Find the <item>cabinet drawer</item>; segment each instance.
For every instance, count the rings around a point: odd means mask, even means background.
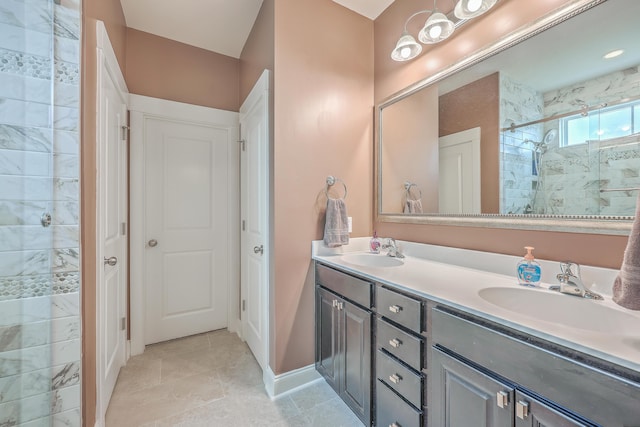
[[[376,415],[376,427],[393,427],[397,426],[406,427],[421,427],[421,423],[422,413],[414,408],[399,397],[381,381],[376,381],[377,400]]]
[[[387,385],[396,391],[417,408],[422,407],[422,391],[423,377],[410,370],[383,352],[379,350],[376,355],[376,372],[379,380],[383,381]]]
[[[377,344],[379,348],[382,348],[394,356],[400,359],[419,372],[423,368],[424,350],[423,339],[411,335],[388,323],[382,319],[377,318],[376,326],[377,328]]]
[[[377,287],[377,297],[376,302],[377,312],[382,316],[390,320],[418,333],[422,333],[422,303],[418,300],[406,296],[382,287]]]
[[[366,281],[316,263],[316,283],[339,294],[350,300],[367,308],[371,308],[373,287],[372,283]]]

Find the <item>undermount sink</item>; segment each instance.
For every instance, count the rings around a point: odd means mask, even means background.
[[[345,254],[341,257],[345,262],[362,267],[394,267],[403,265],[403,260],[394,257],[390,257],[382,254],[364,253],[356,253],[354,254]]]
[[[522,288],[491,287],[482,289],[478,293],[481,298],[490,303],[515,313],[536,319],[554,323],[581,330],[616,335],[637,335],[640,322],[640,318],[604,305],[600,302],[543,290],[535,290]]]

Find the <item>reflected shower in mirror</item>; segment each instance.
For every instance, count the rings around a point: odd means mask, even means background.
[[[640,2],[633,0],[608,0],[537,34],[470,67],[419,89],[388,100],[379,107],[378,186],[378,213],[382,215],[406,213],[405,182],[416,183],[422,192],[423,214],[489,214],[509,216],[565,216],[628,217],[633,215],[640,182],[640,28],[636,21],[640,13]],[[603,28],[607,31],[584,31],[589,28]]]

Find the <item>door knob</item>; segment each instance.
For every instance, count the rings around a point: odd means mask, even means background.
[[[104,264],[107,265],[111,266],[115,266],[117,263],[118,262],[117,257],[113,256],[114,257],[106,258],[105,256],[104,260]]]
[[[253,249],[255,254],[259,254],[258,253],[262,255],[264,251],[263,246],[264,245],[259,245],[261,246],[254,246],[254,248]]]
[[[158,245],[158,241],[155,239],[151,239],[150,241],[149,239],[148,246],[151,247],[156,247]]]

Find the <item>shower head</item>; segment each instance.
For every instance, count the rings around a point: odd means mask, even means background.
[[[543,141],[546,145],[548,145],[554,142],[557,136],[557,129],[551,129],[546,132],[544,136]]]
[[[557,129],[549,129],[545,134],[542,141],[536,141],[529,139],[524,140],[525,143],[530,143],[534,146],[534,150],[539,152],[544,153],[549,149],[549,145],[553,143],[557,136]]]

